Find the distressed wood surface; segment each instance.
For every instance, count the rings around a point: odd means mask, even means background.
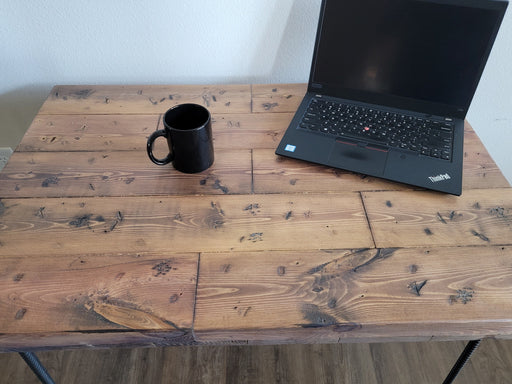
[[[295,113],[307,90],[306,84],[261,84],[252,86],[252,112],[257,113],[264,113],[287,112]]]
[[[252,183],[251,154],[250,150],[216,150],[214,165],[207,170],[196,174],[186,174],[176,171],[170,164],[166,166],[156,166],[148,160],[146,151],[135,151],[83,152],[15,152],[0,176],[3,197],[50,197],[115,196],[222,194],[234,194],[251,193]],[[61,164],[58,168],[54,164]]]
[[[194,345],[198,343],[194,339],[191,329],[182,328],[178,330],[170,326],[170,329],[156,330],[127,330],[123,331],[119,329],[103,330],[98,331],[93,330],[57,332],[43,332],[16,334],[12,333],[6,334],[0,334],[0,352],[17,352],[30,351],[34,352],[51,350],[74,349],[92,349],[94,350],[118,347],[122,348],[145,347],[160,347]]]
[[[84,114],[68,115],[56,114],[44,115],[38,114],[31,124],[17,148],[16,152],[29,151],[39,152],[82,151],[139,151],[145,149],[146,139],[151,133],[159,127],[161,115],[157,113],[152,115],[88,115]]]
[[[213,112],[242,113],[251,112],[251,94],[249,85],[212,85],[208,86],[198,85],[142,85],[138,86],[128,85],[123,86],[111,85],[94,86],[84,85],[55,86],[39,111],[39,115],[58,114],[119,114],[123,115],[161,113],[174,105],[191,102],[203,105]]]
[[[464,140],[463,179],[463,189],[497,188],[510,187],[510,185],[484,146],[471,126],[466,121],[465,126]]]
[[[428,340],[433,337],[481,337],[494,334],[497,329],[512,331],[512,290],[512,247],[480,247],[444,248],[430,247],[424,248],[398,249],[394,248],[338,250],[326,252],[286,252],[247,254],[230,253],[202,254],[194,330],[198,341],[245,340],[252,342],[270,341],[333,342],[353,341],[359,339],[374,341],[399,337],[411,340]]]
[[[438,246],[471,245],[479,246],[494,245],[512,245],[512,189],[506,189],[476,190],[465,191],[461,197],[457,197],[431,192],[382,192],[378,193],[366,192],[362,194],[372,231],[377,247],[410,247],[434,245]]]
[[[413,188],[404,184],[400,184],[377,178],[342,170],[293,159],[282,157],[275,154],[275,149],[253,149],[254,189],[255,193],[293,193],[306,192],[344,192],[370,190],[399,190]]]
[[[145,151],[147,138],[152,131],[163,128],[160,114],[150,115],[38,115],[31,125],[16,151],[50,151],[55,152],[68,151]],[[290,113],[270,114],[253,114],[213,113],[212,118],[212,127],[215,149],[233,149],[276,148],[285,130],[294,116]],[[167,110],[160,107],[159,112],[163,113]]]
[[[367,191],[402,190],[418,188],[377,178],[288,158],[275,155],[275,148],[264,149],[258,148],[253,150],[254,186],[255,192],[264,193],[292,193],[300,191],[316,192]],[[487,151],[470,125],[466,122],[465,131],[463,185],[463,190],[495,188],[509,188],[509,184]]]
[[[344,195],[332,195],[322,198],[317,195],[237,195],[229,196],[123,197],[47,199],[41,198],[2,200],[0,260],[6,255],[47,254],[72,255],[79,252],[102,253],[106,249],[116,253],[149,251],[154,252],[198,252],[239,250],[302,249],[307,238],[307,246],[313,249],[337,248],[347,245],[351,247],[372,247],[373,243],[359,194],[355,193]]]
[[[145,151],[146,138],[150,131],[162,126],[158,116],[72,115],[41,116],[35,120],[7,166],[0,175],[4,197],[113,196],[154,195],[163,194],[258,193],[286,193],[394,190],[415,189],[410,186],[341,170],[277,156],[273,153],[292,116],[288,113],[269,113],[261,114],[217,115],[214,119],[214,141],[216,160],[212,168],[198,175],[185,175],[175,171],[171,166],[157,168],[147,161]],[[508,183],[471,127],[466,122],[466,132],[463,189],[499,188],[508,187]],[[59,168],[54,167],[55,163],[66,164]],[[20,180],[24,181],[22,190]]]
[[[52,253],[41,253],[36,256],[1,256],[2,268],[0,275],[0,328],[6,334],[30,334],[60,332],[91,332],[121,330],[176,330],[184,332],[192,326],[198,255],[182,255],[175,253],[100,253],[92,254],[75,252],[72,257],[65,256],[57,257]],[[37,242],[37,236],[32,241]]]
[[[261,85],[55,86],[0,176],[0,351],[72,347],[105,347],[117,345],[153,345],[324,342],[497,338],[512,338],[511,298],[512,189],[469,124],[465,125],[463,196],[459,197],[424,191],[402,184],[276,156],[274,152],[306,90],[305,84],[265,84]],[[162,129],[162,114],[171,106],[187,101],[204,105],[211,111],[216,163],[209,169],[193,176],[179,173],[170,166],[160,167],[149,162],[145,151],[147,136],[156,129]],[[167,144],[162,139],[154,145],[164,155]]]

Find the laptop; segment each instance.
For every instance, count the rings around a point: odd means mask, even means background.
[[[307,92],[276,150],[276,154],[456,195],[462,194],[463,140],[464,120],[509,2],[501,0],[322,0],[315,46]]]

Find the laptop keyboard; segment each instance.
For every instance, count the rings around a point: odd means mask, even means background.
[[[419,117],[374,109],[353,105],[318,99],[312,99],[299,125],[303,129],[319,132],[341,138],[346,137],[371,143],[375,143],[389,147],[413,151],[423,155],[451,161],[454,123],[449,121],[442,122]]]

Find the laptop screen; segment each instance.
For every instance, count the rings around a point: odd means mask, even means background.
[[[458,117],[465,117],[504,13],[507,3],[489,0],[472,1],[398,0],[327,0],[323,3],[310,82],[310,86],[330,92],[335,96],[437,114],[441,113]]]

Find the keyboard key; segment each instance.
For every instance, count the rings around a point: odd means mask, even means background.
[[[368,108],[318,99],[312,99],[302,120],[298,127],[303,129],[321,132],[329,135],[359,138],[371,143],[418,152],[425,156],[429,156],[446,160],[451,160],[454,125],[450,118],[440,121],[409,115],[377,110],[372,108]]]

